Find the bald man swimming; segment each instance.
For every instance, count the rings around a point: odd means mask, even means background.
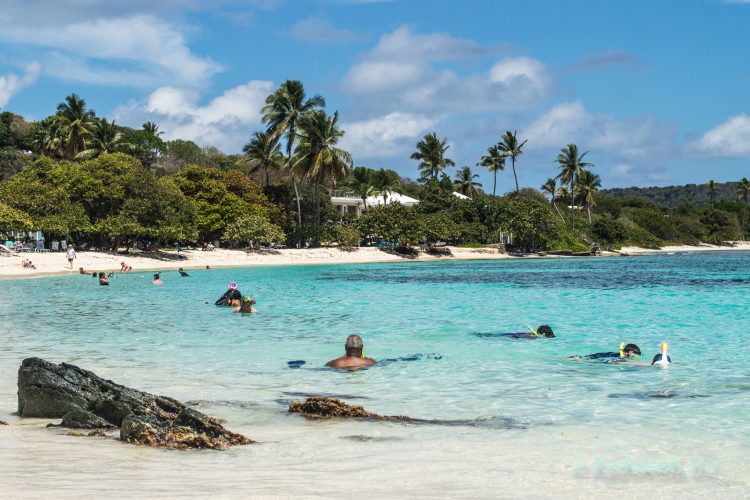
[[[347,339],[345,345],[345,355],[330,361],[325,365],[331,368],[349,370],[353,371],[371,366],[377,363],[374,359],[363,357],[363,342],[360,336],[356,335],[350,335]]]

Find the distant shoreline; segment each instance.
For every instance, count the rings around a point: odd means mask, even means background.
[[[137,253],[127,255],[102,252],[80,252],[71,271],[64,253],[60,252],[30,253],[0,257],[0,279],[18,279],[62,275],[79,274],[78,268],[82,266],[89,276],[92,272],[120,272],[120,261],[132,266],[134,272],[143,271],[171,271],[182,267],[188,270],[205,269],[207,265],[213,268],[228,268],[274,266],[349,264],[400,262],[430,262],[464,260],[482,260],[562,258],[554,255],[542,256],[532,255],[524,257],[511,256],[490,248],[469,248],[449,247],[453,256],[439,257],[423,253],[414,258],[407,258],[384,252],[374,247],[362,247],[352,251],[341,250],[337,248],[287,249],[261,253],[247,253],[242,250],[217,249],[211,252],[188,250],[181,252],[188,259],[179,261],[174,250],[161,252],[158,258]],[[659,253],[713,251],[750,250],[750,242],[737,242],[735,247],[709,245],[691,246],[667,246],[657,250],[637,247],[624,247],[618,252],[603,252],[602,256],[617,256],[623,253],[632,256]],[[28,258],[36,265],[36,269],[22,268],[21,261]]]

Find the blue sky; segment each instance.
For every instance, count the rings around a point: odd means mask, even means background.
[[[707,0],[640,1],[558,0],[497,1],[357,0],[133,0],[129,2],[5,0],[0,16],[0,107],[34,119],[45,117],[70,91],[80,94],[97,113],[134,127],[148,120],[158,122],[167,138],[184,138],[235,153],[260,125],[259,110],[266,95],[284,79],[302,79],[308,92],[325,95],[329,111],[338,110],[347,133],[343,141],[359,165],[392,168],[407,176],[418,177],[416,163],[408,158],[418,138],[433,130],[450,140],[449,157],[480,172],[485,188],[491,189],[491,177],[474,164],[505,130],[516,130],[528,143],[517,165],[521,184],[536,187],[556,173],[553,161],[559,149],[572,141],[588,153],[605,187],[678,184],[736,180],[750,172],[750,1]],[[498,192],[511,189],[512,173],[499,174]]]

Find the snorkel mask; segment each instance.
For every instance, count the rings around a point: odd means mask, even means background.
[[[667,368],[671,363],[671,359],[668,353],[668,343],[663,341],[660,345],[661,352],[655,356],[652,362],[652,365],[657,364]]]

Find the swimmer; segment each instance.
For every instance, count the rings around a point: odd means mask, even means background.
[[[257,310],[253,306],[257,301],[252,297],[245,296],[241,298],[239,307],[235,309],[235,313],[257,313]]]
[[[509,333],[489,334],[486,336],[494,336],[518,339],[554,338],[555,336],[552,329],[549,325],[541,325],[535,330],[528,326],[529,331],[527,332]]]
[[[603,352],[595,353],[583,356],[578,355],[565,359],[571,361],[582,361],[608,363],[624,363],[633,358],[639,358],[641,354],[640,348],[634,344],[627,344],[621,343],[619,352]]]
[[[79,274],[83,275],[87,275],[88,273],[89,272],[85,271],[83,267],[79,267]]]
[[[228,290],[218,299],[214,303],[215,306],[233,306],[229,301],[235,300],[239,300],[243,297],[240,291],[239,291],[235,282],[231,282],[228,286]],[[239,307],[239,303],[233,307]]]
[[[654,356],[651,365],[659,365],[664,367],[668,367],[672,362],[671,358],[668,353],[668,342],[662,342],[660,346],[660,353]]]
[[[374,359],[364,357],[364,353],[363,342],[360,336],[356,335],[350,335],[347,339],[345,345],[345,355],[330,361],[325,365],[331,368],[338,369],[343,369],[352,371],[371,366],[377,363]]]
[[[155,285],[163,285],[164,283],[160,278],[160,273],[156,273],[153,275],[153,279],[152,284]]]
[[[184,270],[181,266],[178,270],[178,271],[182,277],[189,277],[190,275],[184,271]]]
[[[106,276],[104,272],[100,272],[98,276],[99,280],[99,284],[103,286],[108,286],[109,284],[109,280],[107,276]]]
[[[206,265],[206,266],[205,270],[208,271],[212,270],[211,269],[210,265]]]

